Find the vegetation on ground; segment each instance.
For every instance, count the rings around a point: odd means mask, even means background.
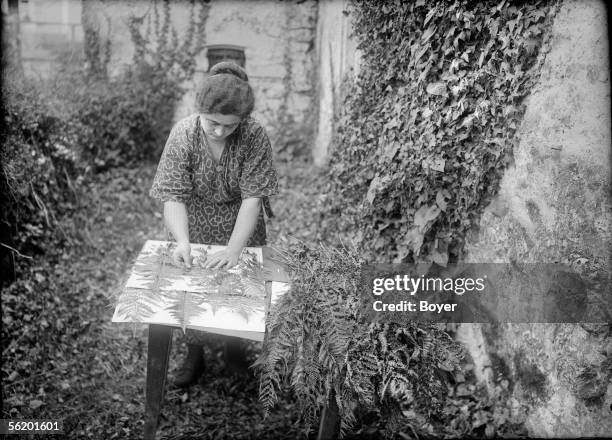
[[[44,254],[30,254],[16,258],[17,280],[2,290],[2,378],[3,419],[63,419],[66,438],[141,438],[144,418],[144,392],[146,368],[146,328],[112,324],[113,296],[125,279],[127,270],[146,239],[164,239],[160,209],[147,194],[155,171],[155,164],[133,169],[119,168],[100,173],[78,193],[78,204],[70,215],[59,220],[69,234],[73,244],[64,243],[61,234],[56,242],[48,242]],[[199,434],[207,438],[234,438],[291,439],[304,438],[300,403],[287,384],[279,388],[277,402],[264,420],[264,407],[259,400],[259,381],[257,376],[226,376],[220,342],[206,348],[207,369],[199,383],[188,390],[167,387],[159,432],[162,439],[187,439]],[[469,363],[465,363],[443,392],[443,411],[435,418],[429,420],[404,404],[397,426],[396,439],[402,434],[413,436],[413,428],[423,437],[446,434],[452,436],[473,435],[484,437],[484,429],[490,425],[516,434],[516,417],[504,400],[493,401],[476,385]],[[291,229],[297,218],[289,208],[301,201],[307,213],[309,200],[317,202],[311,193],[312,168],[307,164],[297,166],[280,166],[281,179],[287,184],[273,203],[276,216],[271,222],[270,240],[278,245],[286,241],[276,231]],[[357,412],[358,421],[346,438],[379,438],[387,427],[376,410]],[[176,333],[170,364],[170,375],[176,369],[186,350]],[[249,359],[254,362],[261,353],[261,344],[254,343],[249,346]],[[72,228],[66,226],[73,222],[79,226]]]

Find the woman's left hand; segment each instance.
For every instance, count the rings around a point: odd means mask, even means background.
[[[228,249],[226,249],[221,251],[214,253],[208,256],[203,264],[204,268],[215,269],[229,269],[233,267],[238,264],[239,258],[242,251],[238,252]]]

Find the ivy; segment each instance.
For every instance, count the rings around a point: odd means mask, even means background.
[[[365,322],[355,308],[359,286],[358,268],[360,263],[433,261],[443,264],[460,258],[466,234],[478,221],[480,213],[497,191],[502,174],[510,161],[524,110],[524,100],[533,85],[544,56],[541,49],[555,10],[552,1],[542,0],[516,6],[505,2],[431,1],[402,2],[352,1],[353,31],[362,54],[360,73],[346,95],[327,175],[326,195],[319,200],[322,211],[317,236],[328,237],[333,246],[347,237],[357,244],[357,249],[313,247],[295,248],[286,253],[291,273],[291,289],[272,310],[268,325],[268,339],[257,365],[261,374],[260,397],[267,410],[273,405],[283,382],[288,382],[296,394],[308,429],[330,396],[335,396],[343,432],[348,432],[363,411],[376,411],[389,433],[402,423],[402,406],[432,419],[444,406],[442,370],[452,371],[460,355],[447,334],[434,326],[382,326]]]
[[[512,152],[525,108],[524,101],[536,79],[544,54],[540,51],[555,10],[553,0],[543,0],[520,3],[489,1],[452,1],[380,2],[369,0],[350,3],[350,11],[362,59],[359,76],[346,97],[332,156],[330,173],[332,198],[328,213],[341,215],[352,228],[351,237],[363,250],[366,258],[396,262],[433,261],[443,264],[461,257],[466,235],[477,224],[482,211],[496,193],[505,168],[512,160]]]

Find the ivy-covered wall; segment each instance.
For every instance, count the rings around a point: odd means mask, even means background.
[[[419,1],[411,2],[353,1],[351,11],[362,57],[359,76],[348,93],[340,117],[331,161],[329,194],[322,205],[331,216],[335,234],[355,241],[368,261],[387,262],[433,261],[444,264],[453,260],[499,262],[563,262],[571,265],[597,284],[611,282],[610,97],[608,38],[605,5],[596,1],[467,2],[458,0],[441,2]],[[601,436],[612,431],[612,341],[610,324],[514,325],[460,326],[458,336],[468,343],[479,377],[490,385],[503,376],[512,395],[508,408],[517,419],[522,418],[533,437]]]
[[[475,226],[484,207],[497,192],[500,179],[512,156],[517,130],[524,112],[523,100],[530,91],[543,56],[539,50],[550,22],[551,1],[535,1],[518,5],[495,1],[422,1],[412,2],[354,1],[351,8],[355,36],[362,56],[359,75],[344,104],[332,158],[332,214],[342,216],[346,223],[349,237],[361,245],[366,255],[379,261],[407,262],[426,259],[442,263],[461,257],[466,234]]]

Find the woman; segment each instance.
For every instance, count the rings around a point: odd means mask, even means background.
[[[272,152],[268,137],[262,126],[250,116],[254,106],[254,95],[246,74],[240,66],[231,62],[221,62],[212,67],[210,74],[203,82],[196,96],[197,113],[181,120],[173,128],[166,143],[150,193],[154,197],[164,202],[164,216],[166,224],[177,244],[172,256],[175,264],[191,267],[190,243],[199,243],[227,245],[226,250],[208,256],[204,267],[213,268],[230,268],[236,264],[245,246],[261,246],[265,244],[266,234],[263,212],[271,216],[267,197],[277,193],[277,175],[272,163]],[[205,333],[188,330],[186,334],[188,354],[175,379],[176,386],[187,386],[195,382],[204,370],[202,343],[206,340]],[[235,358],[239,341],[232,338],[229,351]]]

